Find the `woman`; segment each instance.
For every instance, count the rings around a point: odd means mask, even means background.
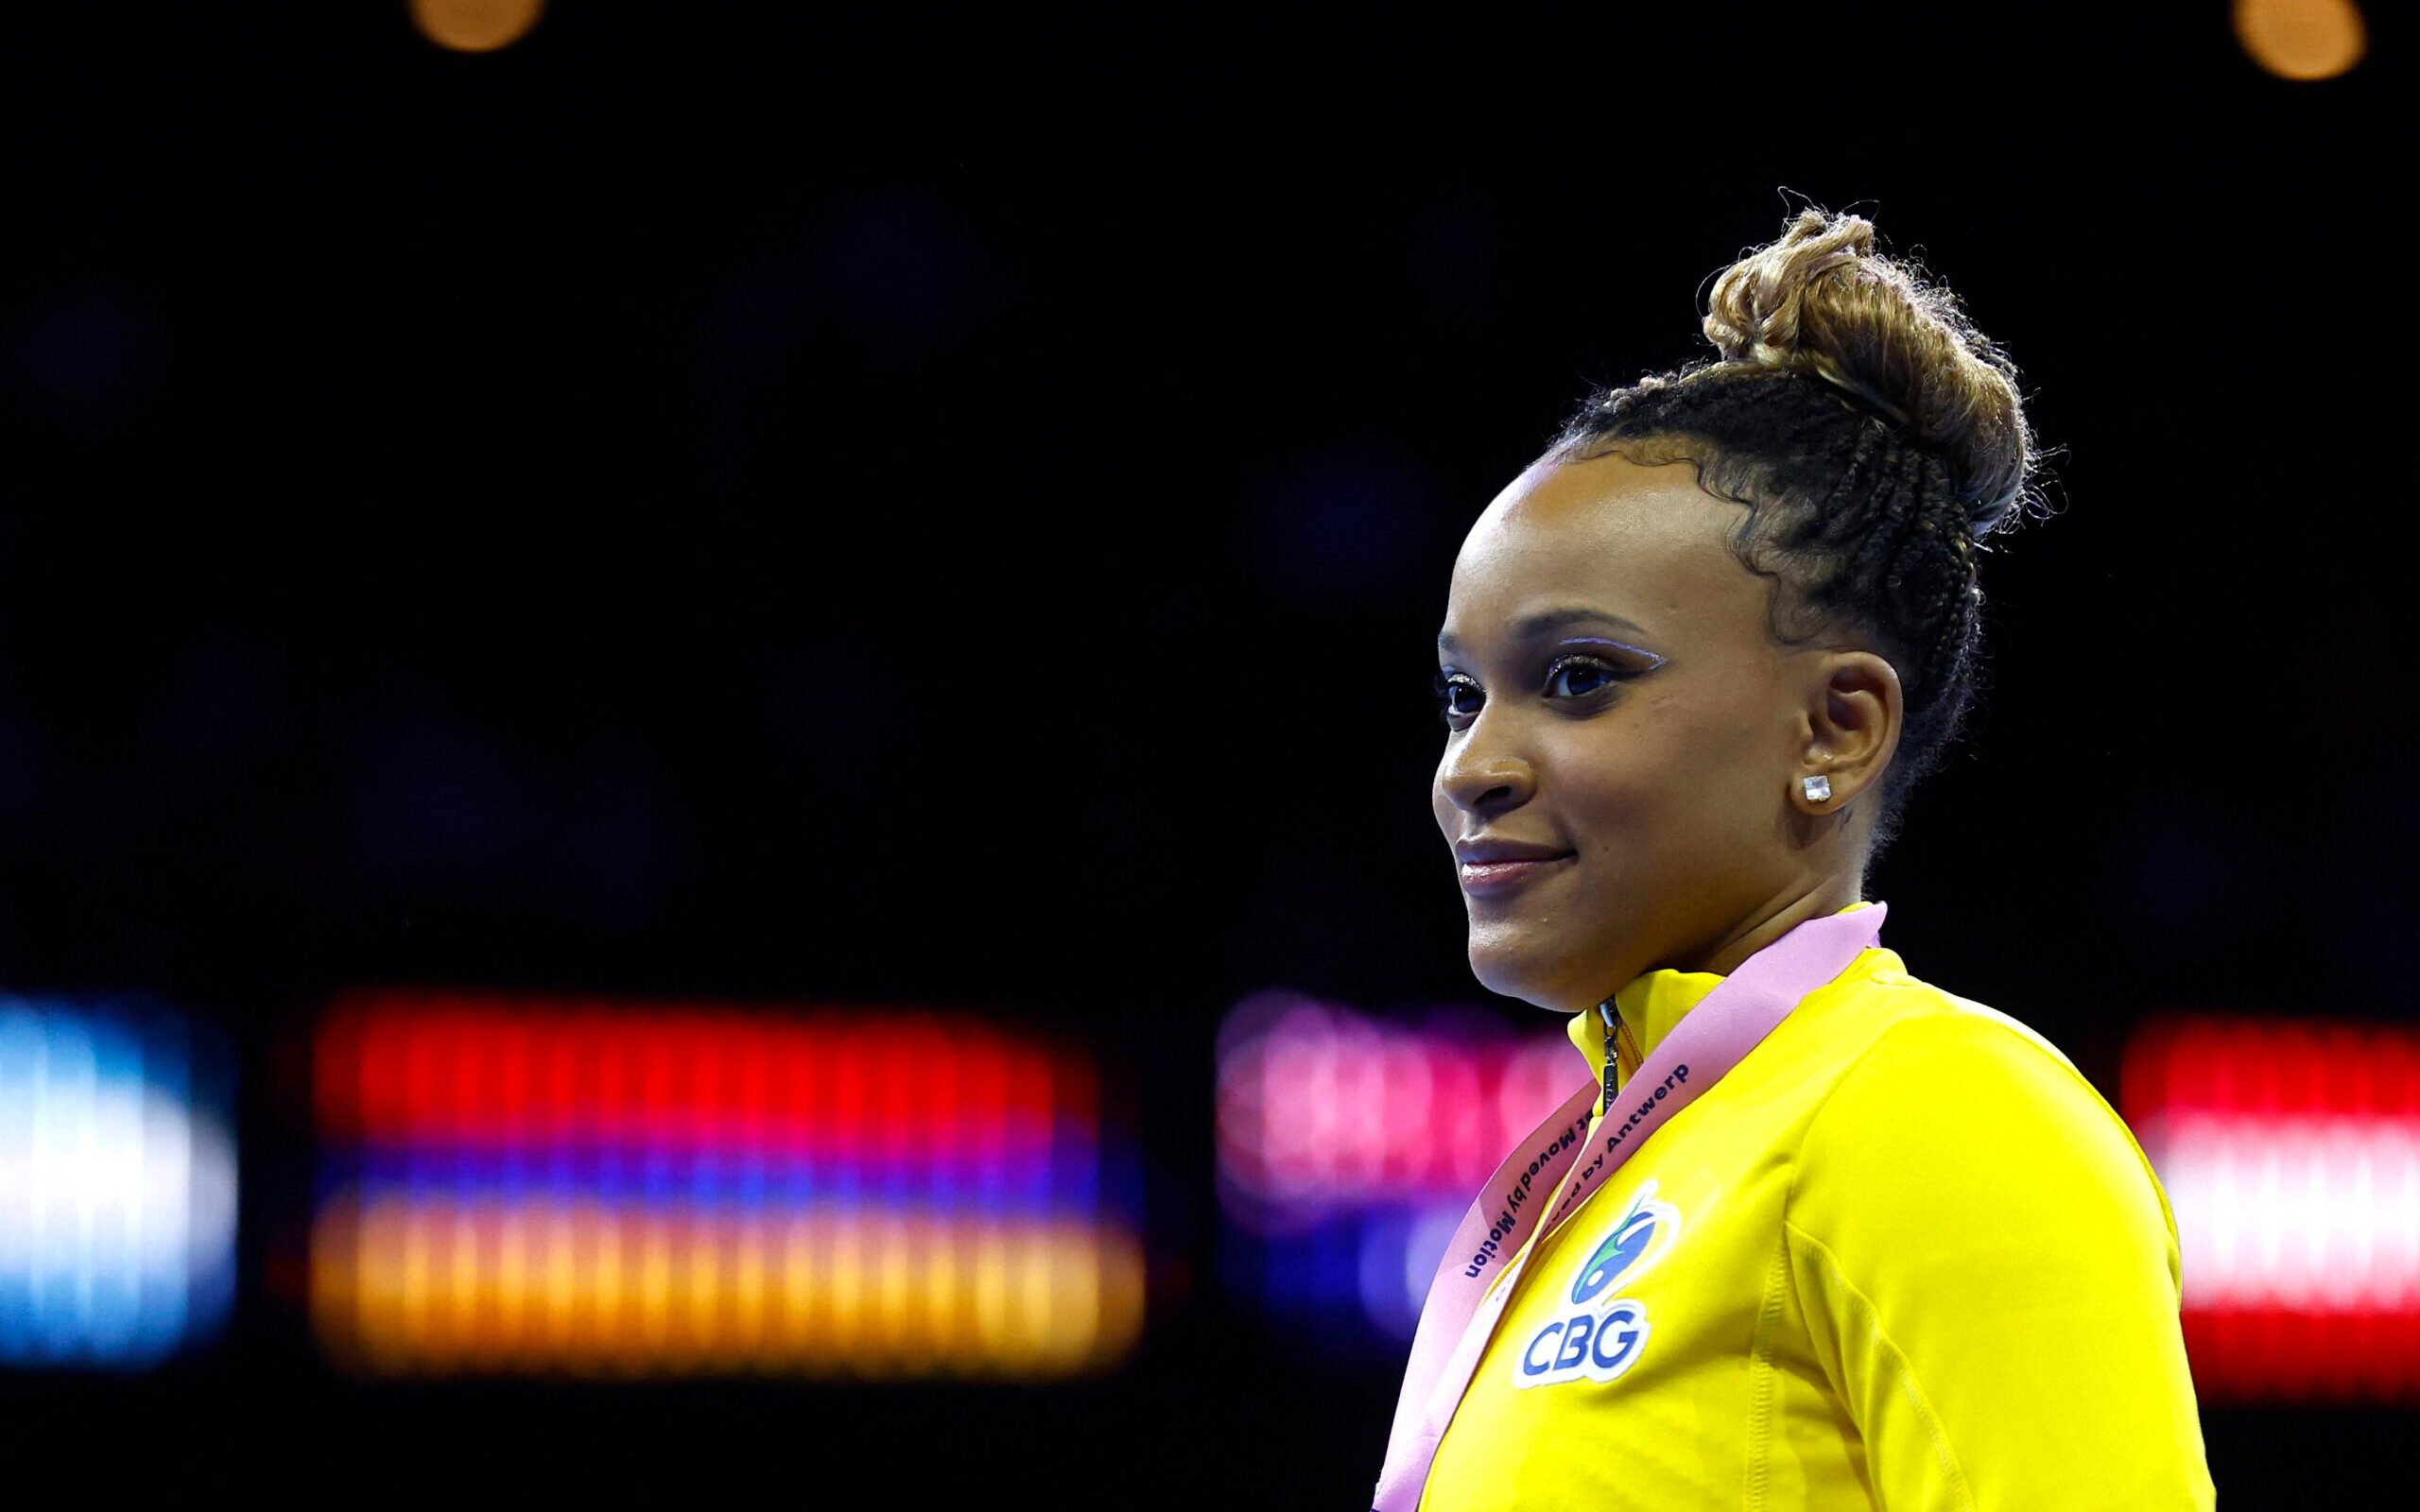
[[[1471,1211],[1431,1289],[1375,1501],[1385,1512],[1541,1508],[2168,1508],[2214,1504],[2179,1323],[2180,1250],[2165,1194],[2124,1124],[2059,1050],[2016,1020],[1918,980],[1877,938],[1884,907],[1860,902],[1865,870],[1970,702],[1979,626],[1981,542],[2020,515],[2034,457],[2012,367],[1941,289],[1876,252],[1868,221],[1809,209],[1716,282],[1703,328],[1721,356],[1595,398],[1474,525],[1455,565],[1439,658],[1447,735],[1432,799],[1466,893],[1469,959],[1484,986],[1561,1013],[1598,1079],[1511,1158]],[[2056,908],[2011,924],[2013,946],[2056,948]]]

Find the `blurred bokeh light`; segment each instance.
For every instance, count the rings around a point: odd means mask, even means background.
[[[453,51],[482,52],[498,50],[518,41],[536,26],[544,9],[543,0],[409,0],[409,9],[415,25],[429,41]]]
[[[337,1005],[317,1043],[316,1108],[325,1164],[310,1263],[319,1335],[339,1362],[368,1373],[563,1372],[617,1375],[716,1373],[1025,1378],[1079,1375],[1116,1363],[1141,1329],[1143,1265],[1128,1169],[1103,1149],[1095,1069],[1080,1051],[1025,1040],[969,1019],[917,1013],[759,1015],[733,1010],[559,1004],[397,992],[358,995]]]
[[[229,1119],[231,1066],[225,1048],[210,1029],[146,1003],[92,1005],[0,996],[0,1365],[144,1367],[213,1336],[223,1324],[233,1291],[236,1168]]]
[[[2283,78],[2306,81],[2340,77],[2360,61],[2366,49],[2366,29],[2359,8],[2350,0],[2236,0],[2233,12],[2236,34],[2248,55],[2264,69]]]
[[[1446,1244],[1474,1194],[1503,1156],[1586,1079],[1586,1068],[1558,1027],[1520,1036],[1481,1016],[1443,1014],[1419,1026],[1386,1022],[1290,993],[1269,990],[1239,1003],[1221,1027],[1217,1054],[1218,1185],[1226,1224],[1222,1265],[1228,1286],[1277,1317],[1344,1345],[1408,1341]]]
[[[2128,1045],[2121,1087],[2122,1110],[2167,1189],[2182,1244],[2185,1329],[2198,1386],[2205,1400],[2301,1399],[2405,1400],[2420,1398],[2420,1033],[2325,1023],[2171,1017],[2151,1022]]]

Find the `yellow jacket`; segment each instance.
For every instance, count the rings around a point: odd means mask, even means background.
[[[2215,1503],[2179,1322],[2181,1274],[2175,1222],[2154,1174],[2124,1123],[2058,1049],[2018,1021],[1911,978],[1894,952],[1875,947],[1806,999],[1727,1075],[1675,1116],[1575,1213],[1541,1236],[1440,1446],[1420,1504],[1424,1512],[1715,1508],[2209,1509]],[[1616,1001],[1634,1045],[1616,1046],[1620,1080],[1721,977],[1658,970],[1623,987]],[[1593,1012],[1571,1021],[1573,1042],[1601,1076],[1604,1027]]]

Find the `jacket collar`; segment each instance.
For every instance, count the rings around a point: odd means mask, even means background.
[[[1634,1044],[1637,1057],[1617,1052],[1617,1088],[1638,1070],[1637,1061],[1652,1054],[1662,1040],[1685,1014],[1725,980],[1722,974],[1659,969],[1636,976],[1615,994],[1615,1005]],[[1588,1062],[1592,1075],[1601,1088],[1606,1043],[1605,1026],[1593,1006],[1568,1020],[1566,1036]],[[1842,973],[1843,979],[1872,969],[1867,957],[1889,956],[1883,965],[1897,966],[1897,957],[1878,948],[1864,953]],[[1850,912],[1872,905],[1861,901],[1840,912]],[[1601,1092],[1595,1110],[1602,1115]]]
[[[1652,1054],[1656,1046],[1687,1011],[1725,980],[1721,974],[1660,969],[1634,978],[1614,995],[1616,1010],[1629,1030],[1639,1058]],[[1606,1038],[1604,1024],[1593,1006],[1568,1021],[1567,1037],[1588,1062],[1592,1075],[1601,1088]],[[1639,1068],[1627,1054],[1618,1054],[1619,1082],[1624,1082]],[[1601,1094],[1596,1111],[1602,1113]]]

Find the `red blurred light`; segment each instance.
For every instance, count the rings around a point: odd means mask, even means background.
[[[377,1373],[574,1369],[632,1374],[707,1369],[1022,1377],[1098,1370],[1130,1349],[1141,1323],[1142,1249],[1124,1214],[1104,1210],[1096,1075],[1080,1052],[1021,1040],[979,1022],[908,1012],[796,1015],[704,1008],[523,1002],[455,993],[357,994],[333,1010],[316,1045],[316,1109],[336,1178],[312,1237],[312,1294],[321,1337],[344,1362]]]
[[[2420,1035],[2402,1029],[2171,1016],[2146,1025],[2130,1043],[2121,1073],[2121,1109],[2160,1176],[2176,1217],[2184,1259],[2184,1328],[2198,1385],[2206,1400],[2410,1400],[2420,1396]]]

